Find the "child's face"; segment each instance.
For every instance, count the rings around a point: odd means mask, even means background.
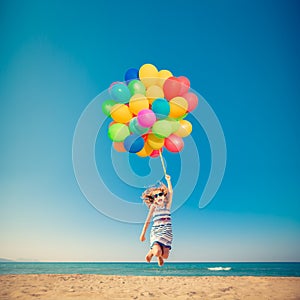
[[[154,200],[154,203],[158,205],[163,205],[163,204],[165,197],[165,196],[162,190],[155,190],[154,192],[153,190],[152,196]]]

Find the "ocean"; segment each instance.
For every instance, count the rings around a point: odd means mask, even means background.
[[[115,275],[150,276],[281,276],[285,277],[287,276],[300,277],[300,262],[292,263],[294,262],[258,263],[237,263],[239,262],[213,263],[185,263],[166,262],[163,267],[158,267],[156,263],[142,263],[130,262],[126,263],[114,262],[0,262],[0,275],[7,274],[92,274]]]

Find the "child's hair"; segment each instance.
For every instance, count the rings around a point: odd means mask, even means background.
[[[163,182],[159,182],[155,185],[151,186],[144,191],[141,197],[147,206],[150,207],[151,205],[154,201],[154,197],[152,196],[153,192],[153,191],[160,190],[164,193],[165,197],[168,193],[168,189],[165,184],[161,183]]]

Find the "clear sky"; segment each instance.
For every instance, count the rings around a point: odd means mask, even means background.
[[[185,185],[178,184],[180,172],[177,155],[167,154],[168,170],[178,191],[174,198],[185,203],[173,213],[174,243],[170,261],[300,261],[300,149],[299,142],[300,56],[300,13],[298,1],[105,1],[31,1],[1,1],[0,10],[0,257],[11,259],[37,259],[43,261],[143,261],[149,243],[140,243],[139,238],[142,225],[117,221],[102,214],[94,208],[81,192],[75,177],[72,162],[72,143],[77,122],[84,110],[94,98],[114,81],[123,80],[124,72],[131,67],[138,68],[145,63],[153,63],[161,69],[170,69],[176,75],[186,75],[191,81],[191,86],[202,95],[213,109],[222,126],[227,145],[227,166],[222,184],[212,202],[202,210],[197,207],[210,170],[210,151],[207,139],[199,126],[195,126],[193,133],[201,158],[200,175],[195,189],[188,199],[179,199]],[[138,202],[142,188],[125,185],[112,168],[111,161],[103,160],[110,151],[111,144],[102,128],[97,137],[95,158],[99,172],[113,194],[117,195],[130,202]],[[134,169],[137,159],[129,158]],[[194,157],[190,157],[187,164],[192,166]],[[126,167],[119,169],[126,174]],[[185,153],[191,151],[186,146]],[[99,199],[109,203],[109,199]]]

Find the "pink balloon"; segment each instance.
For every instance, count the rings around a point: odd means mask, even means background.
[[[137,117],[138,124],[143,127],[152,127],[152,126],[156,121],[156,116],[152,110],[148,109],[143,109],[139,111]]]
[[[190,112],[196,108],[198,104],[198,99],[197,95],[191,92],[189,92],[182,95],[182,97],[186,99],[188,103],[188,112]]]
[[[150,157],[155,158],[159,156],[159,150],[153,150],[150,155]]]
[[[168,151],[169,150],[171,152],[179,152],[183,149],[184,145],[184,143],[181,137],[177,136],[173,134],[172,134],[167,138],[165,140],[164,145]]]
[[[190,87],[190,82],[188,78],[184,76],[180,76],[176,79],[181,83],[180,92],[179,90],[179,95],[183,95],[183,94],[187,93]]]

